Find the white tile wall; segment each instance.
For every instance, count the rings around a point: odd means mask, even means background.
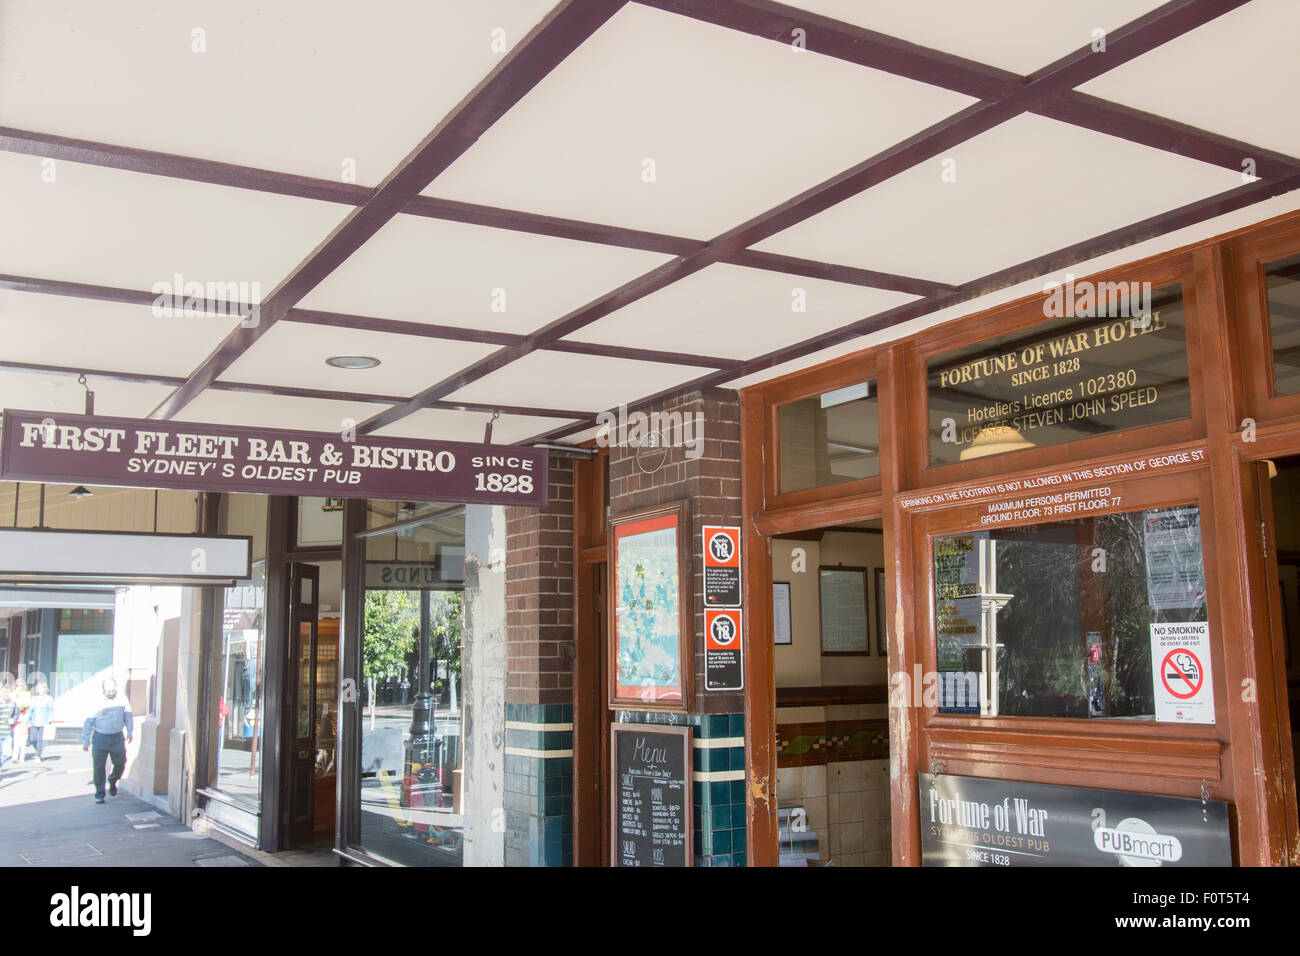
[[[777,774],[779,806],[803,806],[807,808],[809,826],[816,831],[821,844],[823,864],[839,866],[890,866],[892,857],[891,850],[889,760],[836,762],[817,766],[779,768]]]

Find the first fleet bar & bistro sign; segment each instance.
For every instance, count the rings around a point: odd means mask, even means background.
[[[177,489],[234,493],[256,493],[494,504],[541,505],[547,501],[547,451],[534,448],[392,438],[348,433],[324,433],[5,410],[0,438],[0,477],[6,480]]]

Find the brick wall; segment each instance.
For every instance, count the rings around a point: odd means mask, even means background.
[[[572,863],[573,689],[574,632],[573,543],[574,478],[572,459],[551,458],[548,474],[548,504],[542,508],[506,508],[506,621],[507,641],[504,770],[505,824],[505,862],[507,866],[564,866]]]
[[[509,507],[506,511],[507,563],[507,673],[506,702],[518,704],[572,703],[574,645],[573,592],[573,461],[552,457],[549,468],[549,502],[545,508]]]
[[[615,445],[610,452],[610,507],[613,515],[682,499],[691,501],[692,525],[690,545],[693,556],[693,583],[695,607],[694,648],[694,694],[690,710],[700,714],[743,713],[743,693],[705,692],[703,638],[704,633],[702,527],[707,524],[739,525],[741,520],[739,403],[736,392],[717,388],[689,393],[654,410],[670,414],[702,415],[704,437],[700,457],[691,457],[686,447],[670,447],[665,459],[661,452],[643,451],[640,458],[647,469],[664,462],[652,475],[637,465],[637,448]]]

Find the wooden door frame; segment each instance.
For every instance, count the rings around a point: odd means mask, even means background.
[[[573,860],[577,866],[599,866],[608,864],[607,811],[603,783],[607,774],[608,726],[611,720],[608,706],[604,640],[597,631],[589,577],[596,567],[607,563],[607,515],[608,495],[604,489],[607,473],[609,448],[600,448],[595,458],[574,460],[574,619],[576,623],[576,653],[574,664],[573,749]]]
[[[288,609],[289,614],[288,649],[289,660],[284,687],[284,709],[287,749],[286,755],[285,833],[285,845],[289,847],[310,845],[314,837],[314,784],[305,788],[306,814],[310,835],[305,841],[294,839],[294,800],[292,789],[295,785],[298,758],[295,750],[307,737],[300,737],[296,732],[297,709],[302,703],[298,698],[297,672],[299,664],[297,652],[301,624],[309,623],[311,631],[308,665],[310,677],[308,686],[309,700],[311,753],[314,759],[316,733],[316,683],[318,640],[318,615],[320,578],[318,566],[309,562],[293,562],[287,567],[290,590]],[[310,603],[301,601],[300,593],[294,587],[304,580],[312,580],[312,599]]]

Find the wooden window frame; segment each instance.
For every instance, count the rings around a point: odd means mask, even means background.
[[[1135,452],[1165,444],[1196,439],[1205,434],[1206,422],[1202,393],[1202,363],[1206,361],[1199,329],[1214,317],[1197,300],[1192,255],[1182,253],[1084,277],[1075,282],[1150,282],[1153,290],[1180,284],[1187,330],[1188,383],[1191,406],[1190,418],[1109,432],[1100,435],[961,462],[930,464],[927,362],[989,340],[1016,333],[1032,334],[1035,326],[1054,320],[1043,318],[1044,294],[1028,301],[1020,300],[978,316],[938,326],[918,335],[908,357],[906,393],[901,405],[906,411],[910,452],[911,490],[978,477],[986,477],[1068,461],[1080,461],[1121,451]]]
[[[854,357],[852,361],[840,363],[830,369],[817,369],[818,374],[803,374],[779,381],[763,393],[765,405],[765,445],[774,451],[766,464],[764,494],[765,508],[782,508],[819,503],[830,497],[848,497],[879,494],[881,487],[880,475],[867,478],[818,486],[789,492],[779,492],[781,450],[780,445],[779,412],[782,406],[804,399],[813,398],[834,390],[865,382],[872,382],[877,403],[882,399],[875,355],[864,357]]]
[[[1234,802],[1229,720],[1227,679],[1214,680],[1215,724],[1179,724],[1127,718],[1092,719],[1059,717],[989,716],[940,713],[936,706],[916,706],[929,754],[922,762],[933,772],[988,776],[994,769],[1005,777],[1055,785],[1084,786],[1185,796],[1198,791],[1202,780],[1216,788],[1217,798]],[[937,667],[933,541],[940,536],[987,529],[978,521],[989,500],[936,508],[915,515],[912,533],[913,577],[922,592],[915,595],[917,654],[923,668],[932,673]],[[1194,503],[1206,519],[1212,512],[1209,466],[1206,462],[1172,467],[1143,477],[1105,480],[1122,499],[1119,505],[1086,513],[1089,518]],[[1214,521],[1203,519],[1201,529],[1213,674],[1227,675],[1225,655],[1230,640],[1219,603],[1219,555]],[[1028,522],[995,526],[1002,528],[1053,524],[1070,518],[1045,516]],[[1067,763],[1052,760],[1060,748],[1070,748]],[[1204,448],[1203,443],[1193,443],[1185,448]]]
[[[1300,224],[1285,221],[1261,232],[1240,237],[1225,244],[1225,253],[1229,302],[1236,307],[1230,309],[1230,317],[1235,314],[1235,332],[1240,343],[1235,370],[1241,384],[1242,398],[1249,415],[1261,422],[1300,417],[1300,393],[1278,396],[1274,394],[1274,365],[1265,277],[1265,264],[1300,253]]]

